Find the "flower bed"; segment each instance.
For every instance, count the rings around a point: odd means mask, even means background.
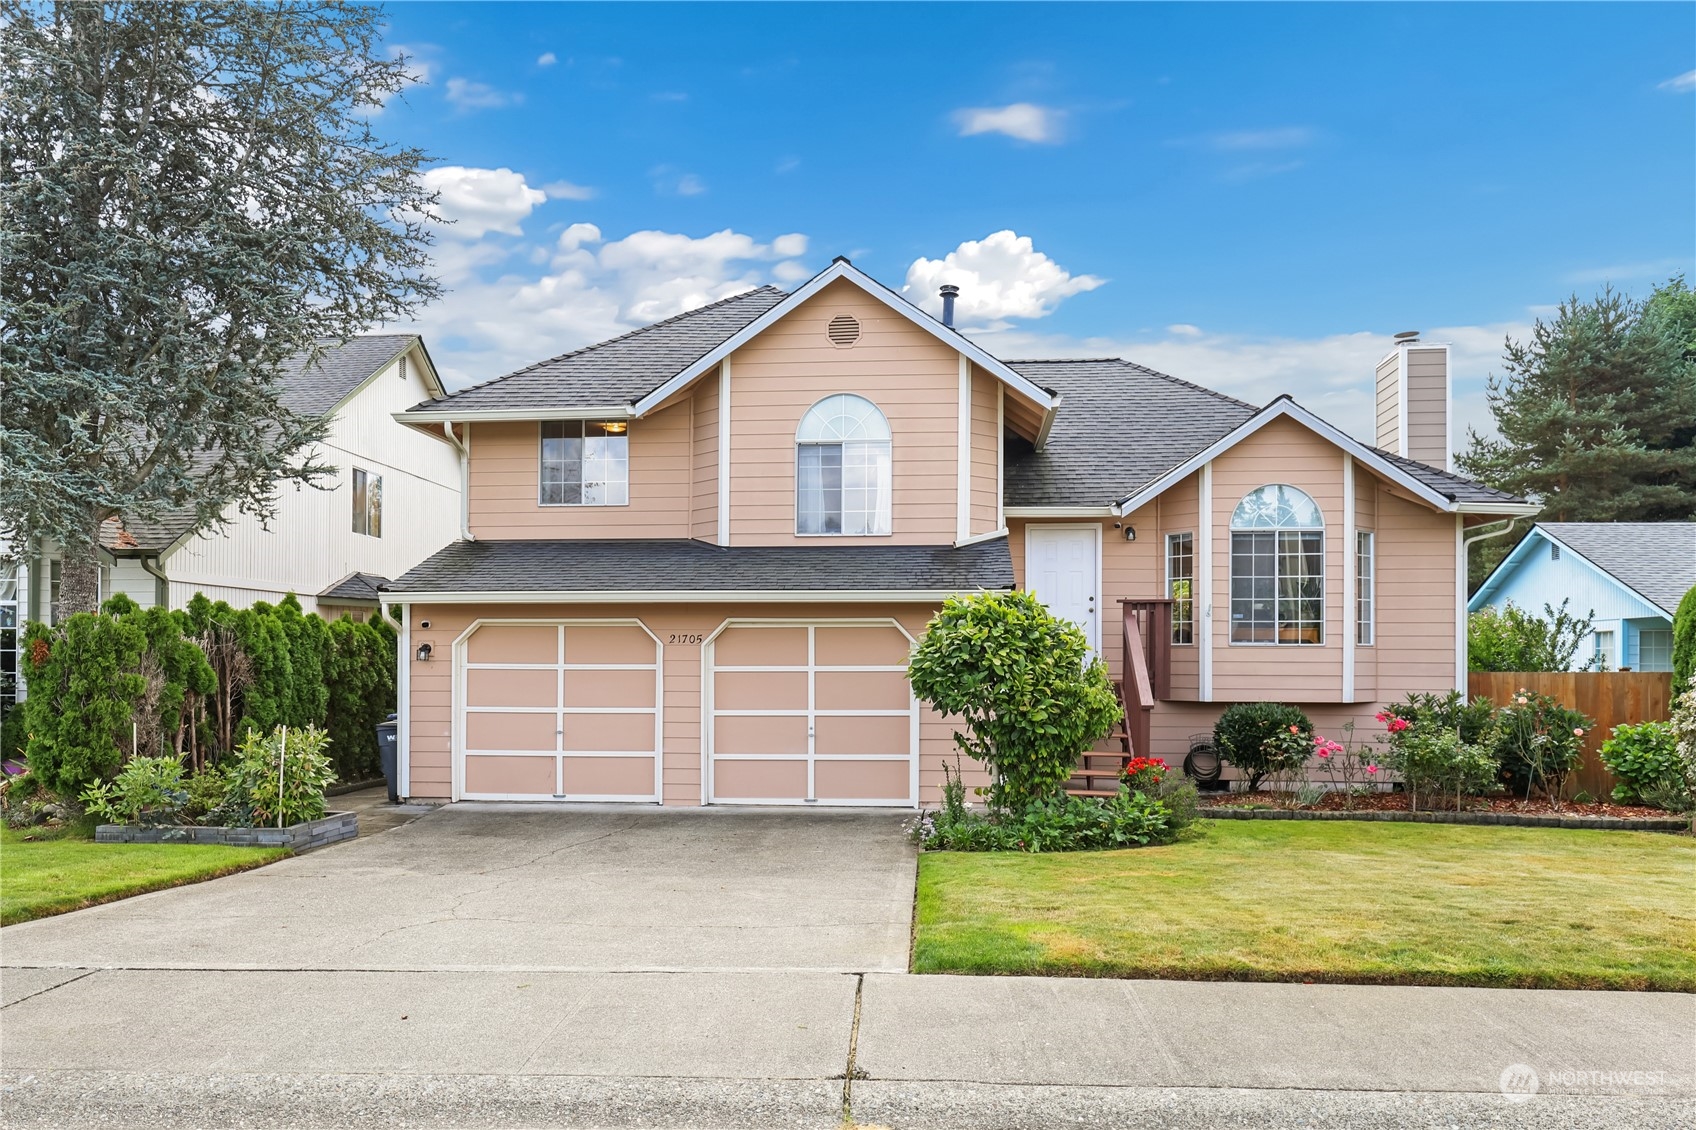
[[[1563,802],[1558,810],[1542,797],[1527,801],[1504,796],[1469,799],[1462,810],[1414,811],[1406,792],[1382,792],[1345,798],[1341,793],[1328,793],[1314,803],[1298,805],[1290,794],[1264,793],[1232,793],[1202,799],[1198,816],[1220,819],[1305,819],[1508,825],[1647,831],[1689,831],[1691,817],[1671,815],[1659,808],[1601,802],[1591,803]]]
[[[321,818],[281,827],[245,827],[103,824],[96,827],[95,842],[105,844],[132,843],[175,843],[244,846],[284,847],[298,853],[354,838],[358,835],[357,813],[328,813]]]

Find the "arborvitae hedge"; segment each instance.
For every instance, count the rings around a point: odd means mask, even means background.
[[[1696,587],[1692,587],[1684,596],[1677,607],[1673,623],[1673,682],[1675,699],[1684,688],[1688,687],[1691,677],[1696,674]]]

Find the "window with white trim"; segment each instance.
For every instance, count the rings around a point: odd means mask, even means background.
[[[1248,493],[1236,507],[1231,520],[1231,642],[1235,644],[1316,645],[1324,643],[1324,524],[1321,512],[1309,494],[1288,485],[1269,484]]]
[[[1595,670],[1606,671],[1615,669],[1615,632],[1611,630],[1596,630],[1593,634],[1592,658]]]
[[[1375,534],[1371,531],[1356,531],[1356,641],[1358,645],[1370,646],[1375,643]]]
[[[819,401],[804,415],[797,429],[796,528],[797,535],[888,535],[891,530],[892,458],[891,433],[885,416],[871,401],[853,394],[836,394]]]
[[[1636,670],[1648,672],[1671,671],[1672,634],[1670,630],[1642,630],[1637,633],[1637,657]]]
[[[17,564],[0,562],[0,719],[16,706],[20,686],[19,649],[22,627],[20,611],[22,594],[20,585],[21,569]]]
[[[1172,601],[1171,625],[1172,643],[1176,645],[1194,644],[1194,606],[1193,595],[1194,573],[1194,534],[1186,532],[1170,534],[1166,536],[1166,594]]]
[[[382,477],[357,467],[352,471],[352,532],[375,537],[382,537]]]
[[[543,421],[540,430],[540,506],[604,506],[628,504],[628,420],[587,421],[583,420]]]

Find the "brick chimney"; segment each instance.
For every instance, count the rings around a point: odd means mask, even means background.
[[[1394,349],[1376,365],[1376,447],[1443,469],[1450,468],[1450,398],[1449,345],[1420,342],[1417,330],[1396,334]]]

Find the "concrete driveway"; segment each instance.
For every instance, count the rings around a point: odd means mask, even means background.
[[[486,971],[903,971],[907,966],[916,854],[902,833],[903,814],[887,811],[616,810],[458,804],[383,834],[216,881],[133,898],[77,913],[9,927],[4,932],[4,965],[44,968]]]

